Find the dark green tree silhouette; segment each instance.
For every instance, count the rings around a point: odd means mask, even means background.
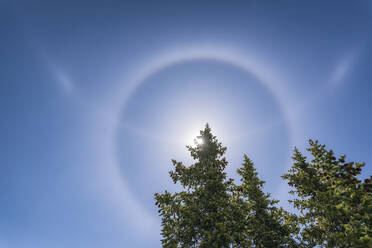
[[[159,209],[159,213],[162,218],[162,241],[163,247],[195,247],[206,248],[217,247],[296,247],[296,242],[292,239],[293,233],[298,232],[294,216],[274,205],[278,202],[271,199],[269,195],[264,193],[262,189],[264,182],[259,179],[252,162],[245,155],[243,167],[237,171],[241,177],[241,185],[236,185],[232,179],[228,179],[224,170],[228,164],[224,156],[226,149],[212,134],[208,124],[200,133],[199,138],[203,140],[202,144],[196,143],[196,147],[187,147],[196,163],[186,166],[180,162],[173,160],[174,170],[169,173],[174,183],[180,183],[185,190],[173,194],[166,191],[162,194],[155,193],[156,204]]]
[[[364,163],[346,162],[344,155],[336,159],[333,150],[327,150],[324,145],[321,145],[316,141],[309,140],[310,148],[307,149],[312,156],[312,160],[308,162],[305,156],[295,149],[293,157],[294,163],[291,169],[283,177],[293,189],[289,192],[296,196],[292,202],[294,207],[298,209],[300,213],[298,217],[301,230],[300,238],[301,242],[304,247],[335,247],[340,248],[345,247],[372,247],[372,189],[371,185],[372,177],[363,182],[356,177],[360,174]]]
[[[156,202],[162,221],[162,241],[163,247],[198,247],[202,248],[221,247],[252,247],[256,248],[277,247],[298,247],[309,248],[313,247],[344,248],[372,247],[372,176],[363,182],[358,178],[365,163],[345,162],[345,155],[336,158],[333,151],[327,149],[316,141],[309,140],[310,147],[307,149],[312,157],[311,162],[295,148],[293,157],[294,163],[290,170],[283,177],[293,189],[289,193],[295,196],[290,202],[299,210],[297,215],[292,214],[276,206],[278,201],[271,199],[269,194],[263,191],[264,181],[260,180],[252,162],[245,154],[242,166],[237,172],[241,179],[239,184],[235,184],[232,179],[228,179],[224,170],[228,164],[224,156],[226,148],[211,134],[211,130],[208,125],[200,133],[199,138],[204,141],[194,147],[187,147],[196,163],[189,166],[173,160],[174,170],[169,173],[175,183],[180,183],[185,190],[173,194],[166,191],[162,194],[155,193]]]
[[[237,170],[241,178],[242,185],[238,186],[236,192],[238,192],[240,205],[240,212],[245,216],[236,222],[243,224],[246,228],[242,230],[246,240],[250,240],[250,243],[238,247],[254,247],[258,248],[271,247],[298,247],[292,236],[299,231],[296,224],[296,217],[280,208],[276,207],[277,202],[279,201],[270,199],[270,194],[264,193],[262,189],[265,182],[259,179],[253,163],[245,154],[244,157],[243,167]]]

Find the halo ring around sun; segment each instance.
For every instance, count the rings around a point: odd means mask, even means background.
[[[230,65],[250,74],[256,78],[275,100],[282,115],[288,135],[288,140],[291,148],[293,144],[293,125],[290,114],[290,105],[288,101],[288,92],[283,86],[277,76],[267,68],[256,58],[244,56],[239,52],[235,52],[226,48],[206,46],[202,47],[183,49],[178,49],[173,52],[169,52],[160,56],[156,59],[152,60],[146,65],[142,66],[140,70],[136,72],[124,89],[121,90],[115,103],[114,113],[111,128],[111,138],[110,147],[112,162],[116,176],[120,177],[120,183],[121,191],[126,193],[123,202],[127,208],[130,201],[130,209],[137,212],[137,216],[146,216],[151,219],[150,215],[139,202],[131,191],[129,186],[126,184],[124,175],[119,176],[121,173],[118,160],[118,151],[116,145],[116,141],[120,124],[119,122],[120,116],[128,101],[135,92],[137,88],[153,75],[173,65],[196,60],[210,60]]]

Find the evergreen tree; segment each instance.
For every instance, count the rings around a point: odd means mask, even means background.
[[[242,168],[237,171],[242,176],[241,185],[235,185],[232,179],[228,179],[224,170],[228,164],[224,156],[226,148],[211,134],[211,130],[207,124],[198,138],[203,140],[203,144],[196,144],[196,147],[187,147],[191,155],[196,162],[187,168],[183,163],[173,160],[174,170],[169,173],[175,183],[180,183],[185,190],[171,194],[167,191],[162,194],[155,193],[156,204],[159,208],[159,213],[162,218],[162,241],[163,247],[195,247],[206,248],[217,247],[294,247],[295,243],[291,236],[296,229],[293,220],[293,216],[283,210],[274,206],[277,201],[271,200],[269,196],[262,191],[263,181],[259,180],[252,163],[246,155]]]
[[[241,209],[245,216],[245,223],[246,229],[243,233],[252,243],[248,246],[245,245],[240,247],[254,247],[258,248],[271,247],[297,247],[296,243],[293,239],[291,234],[298,233],[295,216],[285,211],[281,208],[276,207],[277,202],[279,201],[270,199],[270,193],[264,193],[262,189],[265,182],[259,179],[253,163],[245,154],[244,156],[243,168],[238,169],[238,173],[241,177],[242,184],[236,188],[241,200]]]
[[[324,145],[321,145],[316,141],[309,140],[310,148],[307,149],[313,157],[310,163],[296,148],[293,155],[294,163],[288,174],[283,176],[294,189],[289,192],[297,197],[292,202],[300,212],[299,218],[300,222],[302,244],[306,247],[335,247],[339,248],[344,247],[372,247],[372,211],[371,178],[365,180],[363,184],[357,177],[365,163],[345,162],[345,155],[335,158],[333,150],[327,150]]]

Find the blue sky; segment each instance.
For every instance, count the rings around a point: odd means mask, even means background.
[[[289,168],[291,152],[295,145],[304,151],[308,138],[318,139],[339,154],[346,154],[350,160],[366,162],[362,178],[372,174],[372,97],[372,33],[372,1],[250,1],[146,1],[18,1],[0,0],[0,168],[0,247],[9,248],[37,247],[41,248],[80,247],[160,247],[160,221],[154,204],[153,193],[167,189],[177,190],[166,173],[171,169],[170,158],[192,163],[185,148],[208,121],[212,130],[228,148],[226,156],[231,163],[227,171],[233,178],[245,152],[254,161],[262,179],[267,181],[265,188],[287,208],[287,187],[279,177]]]

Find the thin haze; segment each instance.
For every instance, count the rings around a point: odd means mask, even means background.
[[[291,152],[295,145],[303,151],[309,138],[317,139],[340,154],[347,154],[350,160],[366,162],[362,178],[372,174],[372,97],[372,42],[371,38],[372,6],[370,1],[197,1],[15,1],[0,0],[0,214],[0,247],[9,248],[37,247],[42,248],[160,247],[160,222],[153,198],[153,192],[178,189],[168,176],[172,159],[192,162],[185,148],[208,121],[217,137],[228,147],[226,156],[230,162],[227,171],[232,178],[243,159],[243,153],[247,153],[255,163],[261,178],[266,181],[265,189],[289,209],[287,187],[280,177],[291,165]]]

